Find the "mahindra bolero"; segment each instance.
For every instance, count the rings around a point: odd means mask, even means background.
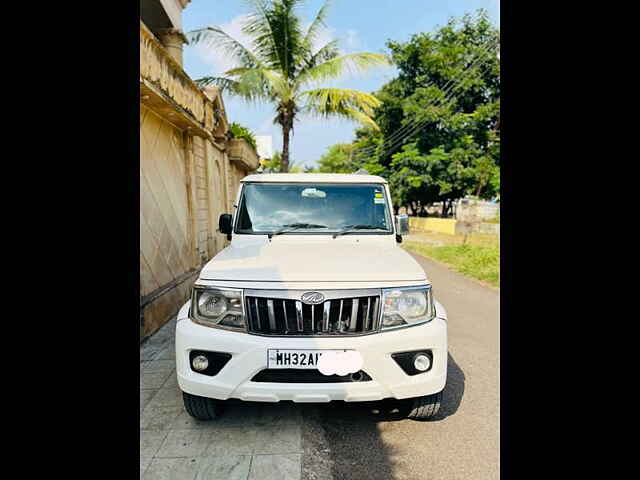
[[[399,245],[408,230],[407,216],[394,216],[388,183],[379,176],[352,174],[254,174],[242,179],[233,214],[222,214],[219,220],[219,230],[231,243],[202,268],[193,288],[191,298],[179,311],[176,327],[177,378],[187,413],[200,420],[215,419],[220,403],[228,399],[258,402],[328,402],[333,401],[360,402],[388,400],[401,402],[409,419],[428,420],[438,413],[447,376],[447,316],[444,307],[434,299],[434,288],[421,266]]]

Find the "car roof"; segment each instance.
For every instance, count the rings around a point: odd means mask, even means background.
[[[266,174],[253,174],[245,177],[240,181],[245,183],[249,182],[266,183],[369,183],[382,183],[386,184],[388,182],[382,177],[373,175],[361,174],[343,174],[321,173],[270,173]]]

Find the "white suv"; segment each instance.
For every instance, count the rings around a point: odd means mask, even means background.
[[[402,400],[409,418],[429,419],[438,412],[447,375],[447,320],[445,309],[433,298],[432,287],[420,265],[398,245],[408,230],[406,215],[392,220],[391,199],[387,182],[379,176],[328,174],[260,174],[244,177],[238,194],[235,215],[222,214],[218,227],[232,242],[201,269],[190,301],[179,311],[176,329],[177,378],[188,414],[205,421],[216,417],[220,401],[232,398],[248,401],[275,402],[285,400],[304,402]]]

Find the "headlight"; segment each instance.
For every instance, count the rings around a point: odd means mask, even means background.
[[[242,297],[242,290],[228,289],[215,289],[200,287],[194,287],[190,312],[191,319],[195,322],[206,326],[226,328],[230,329],[245,330],[245,318]]]
[[[383,289],[383,309],[382,330],[387,329],[420,324],[431,321],[435,316],[435,311],[432,294],[431,286],[426,286],[422,287],[415,287]]]

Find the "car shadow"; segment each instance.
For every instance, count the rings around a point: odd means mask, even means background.
[[[315,478],[311,473],[320,469],[329,470],[333,480],[352,479],[394,479],[394,459],[404,454],[397,448],[383,441],[380,430],[385,422],[415,422],[406,418],[407,411],[410,401],[382,400],[384,401],[351,403],[345,402],[334,402],[322,404],[305,405],[302,412],[305,419],[303,434],[304,452],[311,451],[315,455],[306,455],[303,464],[303,478]],[[432,420],[424,423],[439,422],[456,413],[461,404],[465,388],[465,374],[449,353],[447,381],[440,410]]]
[[[328,404],[317,404],[318,408],[325,413],[326,418],[341,419],[353,418],[376,422],[401,421],[406,420],[407,409],[412,401],[401,401],[389,399],[380,401],[351,403],[345,402],[332,402]],[[431,421],[441,421],[457,412],[464,396],[465,384],[465,375],[460,367],[449,353],[448,358],[447,379],[439,412]]]

